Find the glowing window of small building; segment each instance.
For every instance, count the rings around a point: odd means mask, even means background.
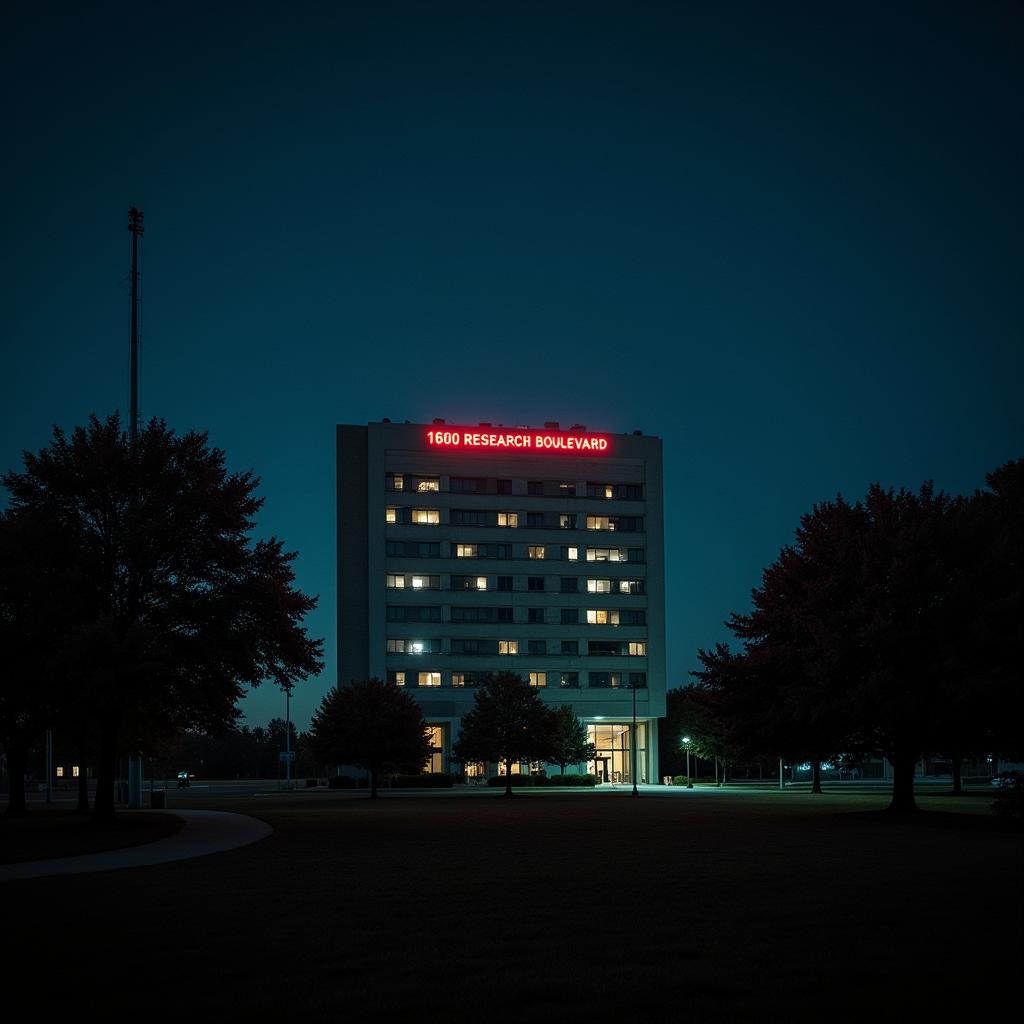
[[[56,778],[63,778],[64,770],[62,766],[56,766]]]
[[[456,557],[463,558],[475,558],[477,555],[477,545],[473,544],[456,544]]]
[[[588,579],[587,584],[588,593],[611,593],[612,589],[612,581],[609,579]]]
[[[628,646],[628,654],[631,656],[646,656],[646,642],[630,642]]]
[[[430,671],[423,671],[418,673],[418,685],[422,687],[440,687],[441,683],[441,676],[440,672]]]
[[[500,640],[498,651],[499,655],[514,655],[518,654],[518,640]]]
[[[528,547],[528,559],[540,560],[545,558],[545,547],[542,545],[532,545]]]
[[[514,512],[498,512],[497,517],[497,523],[499,527],[518,528],[518,513]]]
[[[387,574],[386,579],[386,586],[390,589],[403,589],[405,586],[405,578],[404,574]]]
[[[387,507],[385,517],[386,519],[386,523],[397,523],[397,509],[394,507]]]
[[[72,777],[76,778],[80,777],[80,766],[74,765],[72,768]]]
[[[412,520],[414,524],[429,525],[435,525],[439,524],[439,509],[413,509],[412,516]]]
[[[547,676],[546,672],[529,672],[529,685],[536,687],[546,687],[547,680],[546,676]]]
[[[430,492],[435,492],[439,491],[439,478],[434,477],[432,478],[421,478],[417,484],[417,491],[421,493]]]

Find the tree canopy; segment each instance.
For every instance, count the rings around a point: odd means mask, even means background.
[[[95,416],[68,436],[56,427],[49,445],[37,454],[23,453],[24,470],[3,475],[10,498],[7,520],[13,526],[42,521],[61,538],[76,585],[75,611],[54,605],[41,630],[55,649],[64,650],[75,666],[76,711],[95,725],[100,737],[96,816],[113,814],[113,779],[117,753],[140,749],[147,739],[183,727],[217,731],[233,724],[244,688],[269,680],[284,688],[321,669],[322,641],[309,638],[301,622],[317,601],[294,588],[293,555],[276,539],[249,541],[262,500],[255,494],[259,481],[251,472],[228,473],[224,452],[210,445],[206,433],[175,434],[162,420],[150,420],[130,442],[117,413],[102,421]],[[38,706],[54,692],[52,682],[33,673],[9,685],[31,687]],[[35,599],[26,590],[22,614]]]
[[[567,765],[584,763],[594,759],[596,752],[595,745],[589,741],[586,725],[577,717],[571,706],[563,705],[553,711],[551,721],[552,731],[551,740],[546,757],[553,764],[557,764],[563,776]]]

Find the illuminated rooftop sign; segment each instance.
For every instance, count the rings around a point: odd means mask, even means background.
[[[489,449],[538,453],[593,454],[604,454],[610,450],[610,439],[605,435],[569,433],[520,429],[501,429],[497,431],[465,428],[449,428],[445,429],[431,429],[426,432],[427,444],[434,448],[478,450]]]

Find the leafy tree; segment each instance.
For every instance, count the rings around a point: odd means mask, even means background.
[[[695,686],[686,686],[667,691],[667,716],[659,721],[659,761],[662,775],[676,775],[685,772],[686,760],[681,737],[689,736],[691,755],[704,760],[718,760],[724,763],[730,759],[730,753],[725,741],[722,727],[715,717],[713,704],[707,692]]]
[[[517,762],[539,760],[552,761],[553,712],[546,707],[535,689],[513,672],[502,672],[488,676],[474,696],[474,706],[462,719],[459,738],[454,747],[456,758],[463,763],[474,763],[487,761],[504,763],[506,771],[506,796],[512,797],[512,765]]]
[[[594,759],[596,752],[594,744],[589,741],[586,727],[576,715],[571,706],[565,704],[552,712],[551,724],[553,729],[549,751],[547,757],[551,763],[559,765],[561,773],[564,777],[566,765],[584,763]]]
[[[430,734],[419,706],[409,694],[395,684],[374,678],[332,688],[324,698],[312,719],[309,735],[321,761],[355,765],[366,769],[370,778],[370,797],[376,799],[378,778],[382,772],[420,773],[432,754]]]
[[[254,494],[259,481],[249,472],[228,474],[223,451],[210,446],[206,433],[175,434],[163,421],[151,420],[131,443],[116,413],[102,422],[95,417],[68,437],[57,427],[49,446],[36,454],[24,453],[24,471],[4,474],[12,516],[39,515],[56,523],[73,548],[73,566],[83,585],[88,613],[83,619],[54,613],[47,628],[55,644],[73,640],[78,665],[77,682],[82,710],[98,725],[99,745],[95,818],[113,817],[113,782],[118,751],[140,750],[146,741],[179,728],[220,731],[237,719],[236,703],[245,688],[270,679],[283,688],[320,669],[322,641],[310,639],[300,623],[317,601],[293,588],[292,558],[277,539],[251,543],[248,535],[263,501]]]

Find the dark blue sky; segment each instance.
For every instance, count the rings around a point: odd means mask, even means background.
[[[669,685],[684,683],[698,647],[725,638],[722,619],[748,604],[750,589],[815,500],[863,494],[870,482],[972,491],[996,465],[1024,454],[1021,407],[1024,203],[1024,7],[1020,3],[904,4],[355,4],[98,6],[17,2],[4,20],[2,63],[5,138],[0,467],[14,467],[22,449],[43,447],[55,422],[68,427],[127,404],[128,205],[145,210],[142,410],[181,428],[207,428],[234,468],[255,468],[267,501],[259,527],[297,549],[299,585],[321,596],[310,630],[327,638],[328,669],[297,690],[292,711],[302,727],[335,676],[334,423],[381,419],[583,423],[606,432],[639,429],[665,438]],[[284,698],[265,687],[244,704],[251,725],[284,711]]]

